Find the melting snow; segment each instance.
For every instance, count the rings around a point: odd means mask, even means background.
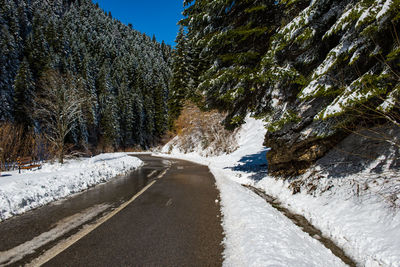
[[[100,183],[103,183],[119,175],[127,173],[140,166],[143,163],[137,158],[130,156],[125,153],[110,153],[108,154],[101,154],[92,158],[87,158],[67,161],[64,165],[57,163],[52,164],[48,163],[43,165],[42,169],[33,171],[27,170],[23,170],[21,175],[18,171],[6,172],[2,172],[2,176],[0,176],[0,221],[25,212],[51,202],[65,197],[71,194],[80,192]]]

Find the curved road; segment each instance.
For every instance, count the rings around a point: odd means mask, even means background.
[[[109,183],[98,186],[76,196],[11,219],[0,224],[0,235],[4,241],[0,245],[0,265],[19,265],[26,264],[52,266],[205,266],[220,266],[222,262],[222,232],[218,194],[213,177],[207,167],[180,160],[159,158],[141,154],[136,156],[145,161],[145,166],[126,177],[120,177]],[[142,194],[132,198],[136,194],[142,190]],[[149,187],[143,192],[145,186]]]

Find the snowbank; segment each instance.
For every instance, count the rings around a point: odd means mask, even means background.
[[[231,154],[205,158],[194,152],[187,154],[181,153],[178,148],[170,149],[169,143],[163,148],[175,152],[165,156],[185,159],[208,165],[215,177],[217,186],[221,193],[221,209],[223,216],[223,226],[226,236],[224,242],[225,249],[224,254],[224,266],[344,266],[340,259],[336,258],[332,253],[316,240],[306,234],[283,215],[272,207],[262,199],[249,190],[239,185],[243,178],[236,175],[238,169],[245,168],[252,171],[259,171],[260,164],[265,169],[267,149],[262,146],[265,130],[262,122],[248,117],[246,123],[238,133],[237,140],[239,148]]]
[[[75,193],[80,192],[99,183],[103,183],[119,175],[125,174],[140,166],[142,161],[125,153],[110,153],[108,154],[103,154],[90,158],[85,158],[74,160],[69,160],[63,165],[56,163],[52,164],[48,163],[44,164],[40,170],[23,170],[20,175],[17,171],[2,173],[0,180],[0,221],[25,212],[32,209]]]
[[[302,266],[306,267],[315,266],[346,266],[340,259],[336,257],[318,241],[312,238],[292,223],[289,219],[252,192],[246,189],[237,183],[225,177],[223,170],[216,168],[210,168],[216,178],[216,182],[221,194],[221,208],[223,215],[223,227],[226,235],[224,257],[224,266]]]
[[[238,141],[240,148],[231,154],[207,158],[199,156],[196,152],[185,154],[175,148],[171,149],[166,145],[173,153],[167,156],[185,159],[208,165],[215,176],[217,185],[221,193],[221,197],[224,229],[226,233],[225,248],[225,265],[234,266],[266,266],[270,265],[293,266],[331,266],[339,264],[324,247],[299,229],[263,200],[238,184],[250,184],[262,189],[276,198],[291,211],[301,214],[322,231],[325,236],[329,237],[339,245],[350,256],[360,264],[366,266],[400,266],[400,214],[379,198],[379,194],[373,194],[355,195],[354,186],[346,181],[361,180],[362,176],[345,177],[341,180],[330,181],[331,189],[311,195],[303,191],[298,194],[293,195],[288,183],[268,176],[266,172],[266,157],[267,149],[262,145],[266,131],[262,122],[247,117],[246,123],[239,132]],[[314,258],[321,257],[321,261]],[[313,253],[318,256],[312,257]]]
[[[400,213],[386,204],[378,195],[374,195],[370,193],[358,196],[354,194],[349,194],[353,186],[349,183],[343,183],[338,178],[334,183],[333,189],[324,193],[314,196],[307,194],[305,190],[300,193],[293,195],[289,188],[289,183],[274,179],[270,177],[267,177],[255,184],[256,187],[264,189],[267,193],[276,197],[288,208],[297,213],[302,214],[326,235],[341,247],[358,262],[362,263],[363,266],[400,266]],[[350,181],[360,178],[355,175],[345,178]],[[323,178],[321,183],[324,183]]]

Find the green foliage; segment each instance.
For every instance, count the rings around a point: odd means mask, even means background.
[[[275,132],[282,129],[283,127],[284,126],[289,123],[297,123],[301,121],[301,119],[294,111],[288,110],[280,117],[282,118],[278,120],[271,123],[269,123],[267,128],[268,132]]]
[[[386,58],[388,62],[398,60],[400,57],[400,46],[396,46],[398,47],[394,47],[390,53],[386,56]]]
[[[14,118],[16,123],[22,125],[26,129],[33,125],[32,111],[33,101],[33,87],[34,87],[32,75],[30,70],[29,65],[26,59],[24,59],[20,66],[14,82]]]
[[[169,115],[168,128],[173,130],[175,120],[178,118],[184,105],[185,100],[188,96],[190,76],[189,64],[191,64],[189,57],[188,45],[187,42],[183,26],[180,27],[176,40],[177,45],[175,50],[173,54],[173,61],[172,70],[173,74],[171,79],[170,86],[168,105],[168,117]]]
[[[257,85],[260,81],[258,73],[262,57],[268,49],[271,37],[279,24],[277,18],[280,11],[280,5],[274,1],[202,1],[196,0],[182,12],[187,17],[180,23],[188,28],[188,42],[191,50],[197,51],[192,56],[192,60],[197,63],[190,75],[194,83],[189,92],[205,102],[205,107],[229,111],[227,126],[240,125],[243,121],[243,112],[255,106],[259,94]]]
[[[256,6],[245,9],[245,12],[247,13],[258,12],[263,11],[268,7],[264,5],[259,5],[261,6]]]
[[[200,98],[206,107],[228,111],[227,124],[238,125],[246,112],[253,111],[257,114],[269,114],[276,117],[282,111],[277,103],[289,104],[306,101],[313,103],[325,103],[326,106],[316,107],[314,118],[325,119],[342,113],[346,106],[371,105],[378,99],[384,102],[398,83],[399,64],[398,23],[399,0],[392,1],[388,9],[383,9],[384,3],[376,0],[366,0],[351,2],[341,5],[333,0],[328,2],[299,0],[265,1],[206,1],[197,0],[186,6],[184,13],[186,18],[180,23],[188,28],[187,36],[190,50],[194,50],[193,57],[198,63],[190,73],[191,78],[196,73],[196,81],[189,91]],[[294,111],[286,113],[280,120],[270,124],[270,131],[280,130],[287,123],[298,122],[299,118],[295,116],[297,107],[289,107]],[[332,9],[340,11],[333,15]]]
[[[242,125],[244,122],[244,116],[242,115],[236,115],[230,120],[229,125],[232,127],[236,127]]]
[[[315,32],[314,30],[310,28],[306,28],[300,35],[296,37],[295,42],[299,43],[300,44],[304,43],[313,38],[315,34]]]

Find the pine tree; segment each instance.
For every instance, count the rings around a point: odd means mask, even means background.
[[[239,1],[207,1],[185,1],[186,8],[184,12],[185,18],[180,23],[188,28],[189,45],[192,52],[192,61],[191,66],[193,66],[191,84],[195,88],[194,97],[205,100],[204,107],[215,108],[231,112],[226,119],[227,126],[236,126],[243,122],[244,117],[248,110],[257,102],[258,96],[263,94],[259,90],[257,75],[261,59],[268,49],[272,34],[279,25],[280,4],[273,0]]]
[[[20,65],[19,70],[15,79],[14,86],[14,119],[17,124],[20,124],[27,128],[33,124],[32,112],[33,100],[33,93],[34,87],[32,75],[26,58],[25,57]]]
[[[19,39],[20,40],[19,32],[20,32],[17,16],[16,18],[16,7],[14,1],[3,1],[0,5],[0,22],[2,23],[0,33],[0,111],[0,121],[8,121],[13,119],[13,89],[14,81],[20,62],[20,53],[21,55]]]
[[[143,104],[143,97],[140,92],[134,92],[132,96],[132,100],[133,100],[132,104],[133,122],[132,136],[135,144],[140,144],[138,145],[144,146],[144,135],[146,134],[144,131],[144,116],[145,114]]]
[[[99,123],[100,133],[103,143],[103,149],[107,149],[116,145],[117,132],[116,111],[115,98],[112,93],[111,83],[109,77],[109,63],[104,63],[100,71],[98,79],[97,84],[99,104],[99,114],[100,118]]]
[[[173,54],[173,67],[172,65],[173,72],[171,81],[170,86],[170,93],[168,106],[169,110],[169,128],[172,129],[175,121],[179,116],[184,105],[188,90],[189,79],[187,53],[187,46],[185,34],[183,26],[180,26],[179,31],[176,38],[176,47]]]
[[[63,75],[69,74],[74,77],[79,77],[82,90],[81,94],[88,100],[81,104],[82,114],[79,120],[75,121],[66,141],[73,143],[80,149],[88,143],[96,147],[102,139],[110,147],[142,145],[147,146],[159,137],[165,127],[166,121],[165,115],[166,111],[165,100],[168,94],[168,85],[171,74],[171,47],[164,43],[159,44],[156,39],[140,33],[112,18],[89,0],[68,1],[58,0],[54,1],[0,0],[0,102],[0,120],[15,121],[28,125],[29,116],[24,116],[24,106],[31,106],[27,92],[39,95],[42,89],[37,84],[41,77],[51,69]],[[35,127],[40,128],[39,124],[35,121]],[[155,91],[150,90],[155,87]]]
[[[132,103],[133,101],[133,94],[129,90],[126,82],[123,82],[118,93],[117,101],[119,113],[119,124],[121,128],[121,145],[125,148],[133,145],[133,130],[135,126],[134,123],[134,116]]]
[[[167,116],[166,97],[164,96],[163,87],[159,82],[154,88],[154,104],[155,108],[154,113],[154,119],[155,131],[154,133],[155,137],[159,138],[164,134],[167,129],[168,125],[167,124]]]

